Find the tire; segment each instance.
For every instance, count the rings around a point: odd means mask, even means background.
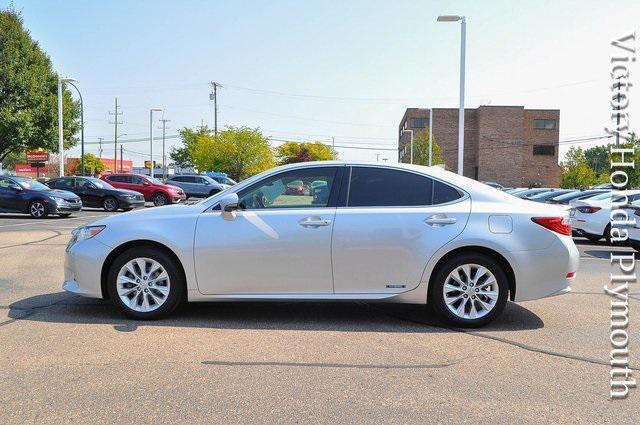
[[[608,223],[604,230],[603,237],[608,245],[614,245],[616,244],[612,243],[610,231],[611,229],[611,225],[612,224]]]
[[[472,328],[484,326],[501,314],[506,304],[509,288],[507,275],[498,262],[492,258],[483,254],[467,253],[449,259],[435,271],[430,285],[428,302],[432,305],[433,311],[441,318],[454,326]],[[472,280],[464,278],[460,273],[471,274]],[[484,273],[477,277],[476,273],[484,268]],[[448,295],[449,305],[445,299],[445,294]],[[452,275],[457,275],[458,281],[454,280]],[[448,287],[445,293],[445,283]],[[488,282],[496,282],[492,284]]]
[[[129,207],[125,207],[127,208],[122,208],[123,211],[126,212],[133,210],[133,208]]]
[[[107,276],[107,290],[112,301],[126,316],[141,320],[152,320],[167,316],[178,308],[186,298],[185,283],[183,275],[175,263],[175,259],[164,251],[153,247],[142,246],[131,248],[120,254],[110,266]],[[160,270],[154,271],[155,266],[160,266],[165,273],[161,273],[158,280]],[[121,281],[125,278],[129,280],[118,285],[119,276]],[[154,275],[157,280],[153,280]]]
[[[103,209],[108,212],[112,212],[117,211],[119,206],[116,198],[109,196],[103,200]]]
[[[601,240],[602,238],[602,236],[592,235],[585,234],[584,237],[590,241],[595,242],[597,242]]]
[[[632,242],[630,245],[636,252],[640,252],[640,243],[636,242]]]
[[[163,206],[168,204],[169,200],[167,196],[163,193],[158,193],[153,196],[152,201],[155,207],[156,206]]]
[[[34,200],[29,205],[29,211],[28,211],[32,218],[46,218],[49,213],[48,207],[43,201],[39,200]]]
[[[60,213],[57,215],[61,218],[67,218],[72,215],[71,214],[71,213]]]

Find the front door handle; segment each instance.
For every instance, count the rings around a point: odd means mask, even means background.
[[[429,225],[433,227],[441,227],[447,225],[455,224],[457,220],[452,217],[448,217],[444,214],[435,214],[425,219],[424,222]]]
[[[315,228],[319,227],[328,226],[332,223],[332,220],[326,219],[321,219],[320,217],[314,216],[310,216],[312,217],[308,217],[304,218],[298,222],[299,225],[303,227],[310,228]]]

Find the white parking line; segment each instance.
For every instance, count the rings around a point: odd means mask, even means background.
[[[20,223],[0,225],[0,228],[9,227],[25,226],[35,224],[45,225],[58,224],[62,224],[67,221],[72,220],[86,219],[90,218],[103,217],[110,215],[108,214],[101,214],[103,215],[82,216],[76,217],[72,217],[61,220],[58,223],[58,220],[54,221],[43,221],[45,220],[32,221],[24,223]]]

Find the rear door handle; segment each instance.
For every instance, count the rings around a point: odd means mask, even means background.
[[[457,220],[452,217],[448,217],[444,214],[435,214],[425,219],[424,222],[429,225],[433,227],[441,227],[447,225],[455,224]]]
[[[326,219],[321,219],[320,217],[313,216],[304,218],[298,222],[299,225],[303,227],[310,228],[315,228],[319,227],[328,226],[332,223],[332,220]]]

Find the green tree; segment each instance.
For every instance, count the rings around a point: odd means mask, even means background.
[[[589,148],[584,151],[586,161],[590,168],[592,168],[597,176],[599,176],[604,172],[608,172],[610,167],[609,159],[610,145],[602,145]]]
[[[198,136],[207,136],[211,134],[211,130],[206,126],[200,126],[195,129],[187,128],[180,129],[180,135],[182,143],[182,146],[178,147],[173,147],[170,152],[169,157],[173,160],[175,165],[182,168],[190,167],[194,166],[192,155]]]
[[[429,128],[425,128],[424,130],[416,133],[414,139],[414,164],[425,165],[429,165]],[[445,159],[441,148],[434,135],[432,142],[432,165],[445,164]],[[407,145],[407,150],[405,158],[408,162],[410,155],[410,145]]]
[[[259,129],[253,129],[246,127],[235,127],[229,126],[216,136],[209,134],[199,134],[195,136],[195,142],[189,148],[194,165],[201,171],[218,171],[227,173],[232,178],[238,181],[271,168],[275,165],[274,156],[267,138],[263,136]]]
[[[50,59],[24,27],[21,16],[12,8],[0,10],[0,162],[11,153],[40,148],[54,152],[58,152],[57,121],[57,89],[58,75],[53,71]],[[74,135],[79,128],[79,102],[74,102],[69,91],[65,88],[63,94],[63,105],[64,143],[66,148],[73,146],[76,142]]]
[[[276,155],[279,165],[301,162],[329,160],[337,158],[337,154],[333,151],[331,146],[320,142],[299,143],[297,142],[286,142],[276,148]]]
[[[579,147],[573,147],[570,148],[566,155],[564,160],[561,165],[562,173],[562,178],[561,187],[566,188],[584,188],[592,186],[596,183],[596,173],[589,165],[586,160],[584,151]]]
[[[104,163],[95,155],[87,152],[84,156],[85,174],[88,175],[92,173],[95,174],[99,174],[105,171],[106,167]],[[79,162],[79,171],[75,174],[82,174],[81,166],[81,162]]]
[[[15,165],[18,164],[26,163],[26,153],[23,151],[13,151],[5,156],[1,162],[4,168],[11,169],[15,169]]]

